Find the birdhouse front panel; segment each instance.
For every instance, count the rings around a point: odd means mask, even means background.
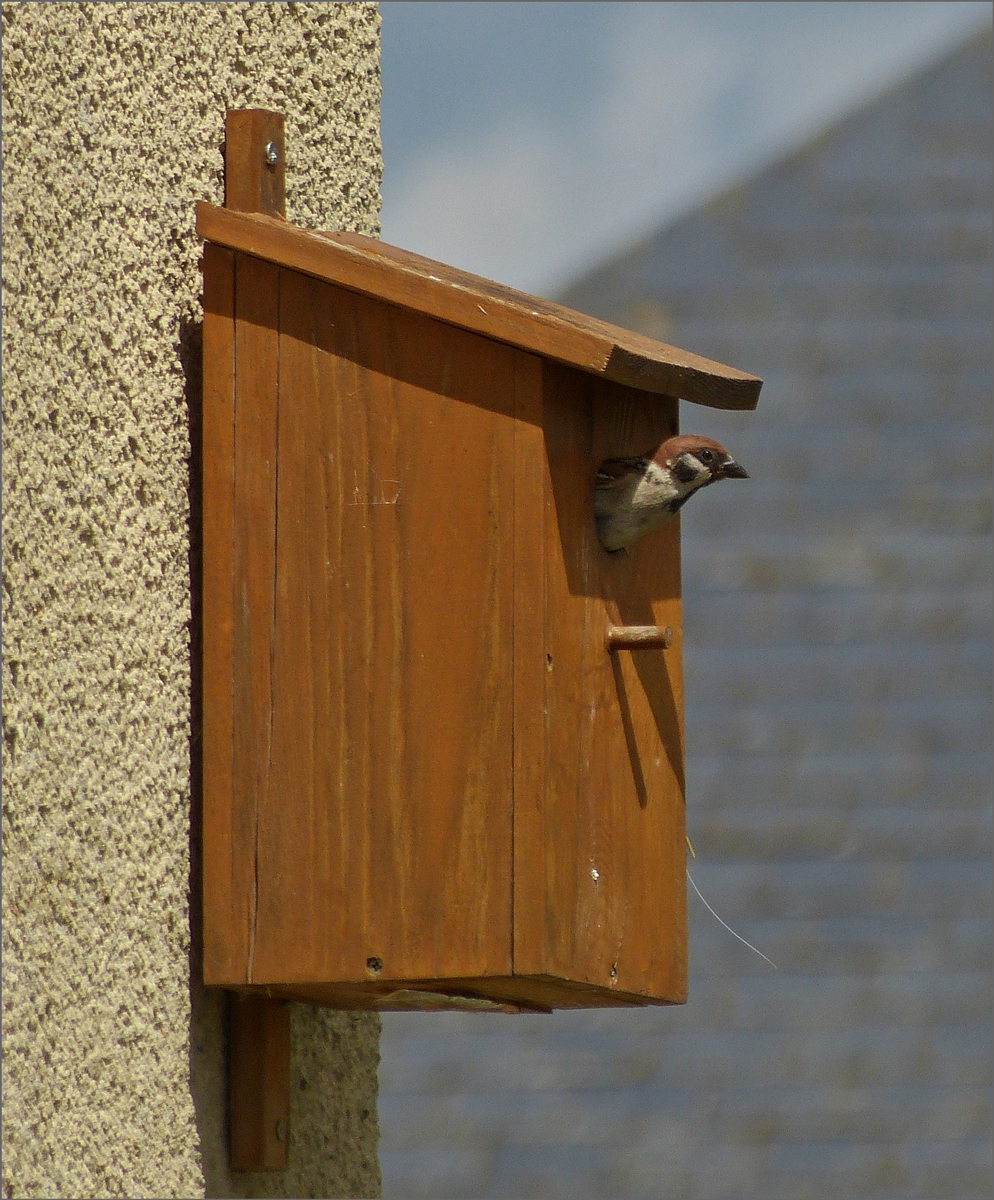
[[[676,390],[748,401],[750,378],[474,278],[355,235],[314,235],[269,218],[200,207],[197,218],[209,239],[204,261],[204,966],[206,982],[346,1007],[550,1009],[556,1007],[681,1002],[686,991],[679,525],[674,517],[625,549],[609,554],[598,541],[592,496],[600,463],[646,453],[676,432]]]
[[[681,1000],[686,988],[682,694],[680,631],[679,524],[670,521],[626,552],[608,555],[597,542],[590,499],[594,476],[604,458],[657,444],[676,430],[676,401],[607,382],[553,362],[543,368],[542,425],[529,448],[544,477],[543,496],[525,502],[522,513],[544,511],[544,642],[518,670],[544,671],[544,687],[521,704],[521,737],[534,739],[529,755],[542,764],[540,781],[519,788],[515,798],[515,963],[517,971],[577,980],[617,993]],[[671,630],[671,647],[609,652],[609,628],[651,625]]]

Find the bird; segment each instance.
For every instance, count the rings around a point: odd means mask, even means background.
[[[697,490],[726,478],[749,479],[748,473],[719,442],[702,435],[686,434],[667,438],[654,451],[640,456],[607,459],[598,469],[594,493],[594,511],[598,538],[605,551],[617,552],[629,546],[647,531],[673,516]]]

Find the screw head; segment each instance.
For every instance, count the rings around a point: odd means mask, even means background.
[[[274,142],[270,141],[265,145],[264,155],[266,164],[271,168],[275,167],[279,160],[279,150],[277,146]]]

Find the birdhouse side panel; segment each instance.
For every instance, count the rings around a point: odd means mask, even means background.
[[[257,927],[256,852],[259,818],[268,798],[271,775],[271,654],[274,614],[273,580],[275,559],[276,413],[278,394],[278,267],[246,255],[234,256],[234,353],[230,548],[204,577],[213,594],[205,608],[221,620],[217,627],[205,626],[205,673],[214,692],[230,688],[230,744],[214,740],[205,746],[205,780],[230,756],[230,800],[208,782],[205,788],[205,862],[213,856],[218,833],[223,828],[230,840],[205,875],[205,905],[212,912],[205,923],[205,977],[208,982],[249,982]],[[205,478],[204,509],[219,503],[222,512],[229,500]],[[221,648],[226,637],[223,610],[230,612],[230,659],[225,663]],[[215,575],[224,561],[231,565],[228,588]],[[212,404],[216,398],[212,382],[204,392]],[[220,432],[205,421],[205,437]],[[205,556],[210,557],[217,546],[205,543]]]
[[[204,252],[202,542],[203,548],[202,623],[202,835],[204,978],[208,983],[245,982],[248,977],[249,946],[254,902],[254,796],[249,803],[235,802],[233,754],[233,645],[235,594],[234,558],[235,484],[235,253],[208,243]],[[240,796],[244,796],[244,782],[239,780]]]
[[[519,351],[285,269],[281,275],[276,563],[273,662],[272,786],[259,818],[258,909],[253,981],[362,981],[506,974],[511,970],[512,675],[514,378]]]

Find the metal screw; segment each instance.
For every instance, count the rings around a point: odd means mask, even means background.
[[[271,141],[266,144],[264,154],[266,163],[271,169],[275,167],[279,160],[279,152],[278,148],[274,142]]]
[[[283,1120],[277,1120],[275,1126],[275,1132],[277,1140],[281,1142],[285,1140],[285,1128]]]

